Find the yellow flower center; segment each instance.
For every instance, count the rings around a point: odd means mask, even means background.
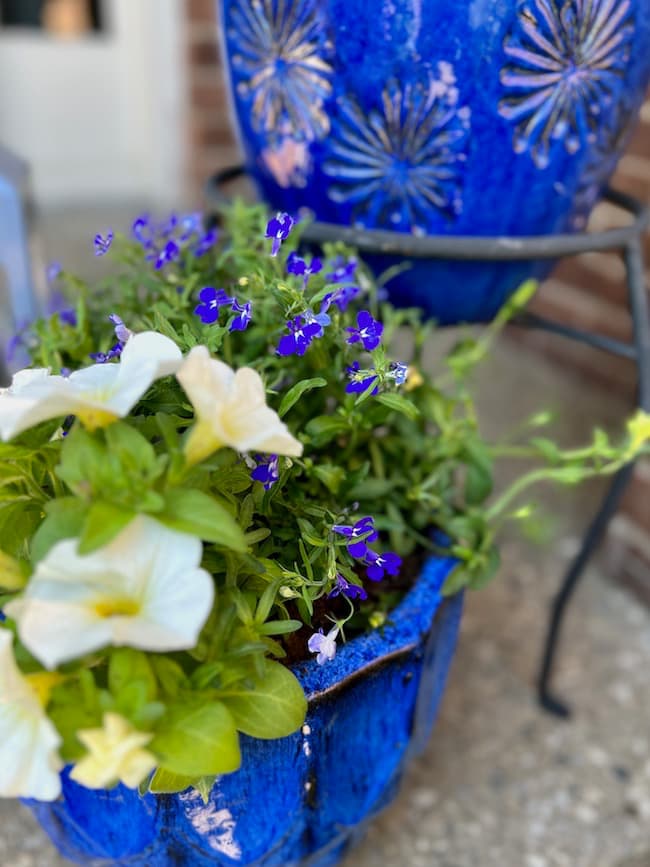
[[[105,618],[125,616],[134,616],[139,612],[140,608],[139,604],[135,601],[126,597],[112,597],[97,601],[94,606],[94,610],[100,617]]]
[[[36,672],[25,676],[28,683],[38,697],[40,703],[43,707],[47,706],[52,689],[67,678],[56,672]]]
[[[110,411],[96,408],[87,408],[85,409],[79,409],[76,413],[78,418],[87,430],[91,432],[109,425],[118,420],[119,416]]]

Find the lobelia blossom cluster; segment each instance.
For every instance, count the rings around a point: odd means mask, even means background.
[[[198,211],[179,216],[173,213],[167,220],[155,221],[147,214],[140,215],[132,224],[132,236],[138,243],[145,254],[146,260],[152,262],[156,270],[160,270],[180,259],[183,252],[187,249],[196,258],[200,258],[209,252],[217,242],[218,234],[217,229],[205,227],[203,215]]]
[[[199,294],[199,303],[195,308],[194,312],[205,325],[217,323],[222,309],[228,309],[236,314],[230,322],[228,327],[229,331],[245,331],[252,320],[252,306],[251,302],[240,303],[234,296],[228,296],[224,289],[216,289],[212,287],[204,287]]]
[[[347,550],[351,557],[367,567],[366,574],[369,579],[377,582],[382,580],[386,574],[393,576],[398,576],[402,561],[400,557],[393,552],[376,553],[369,547],[369,543],[376,541],[379,537],[372,517],[368,516],[359,519],[354,525],[341,525],[337,524],[332,527],[333,532],[348,539]]]

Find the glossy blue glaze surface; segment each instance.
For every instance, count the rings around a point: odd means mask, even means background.
[[[322,220],[420,233],[464,235],[536,235],[581,229],[623,151],[650,77],[650,0],[258,0],[219,0],[224,55],[232,86],[234,110],[246,159],[264,197],[276,208],[294,212],[307,206]],[[421,305],[442,323],[490,318],[513,289],[525,278],[545,273],[543,264],[512,265],[421,263],[392,281],[389,287],[395,303]],[[394,263],[384,258],[373,263],[379,271]]]
[[[91,792],[77,785],[63,774],[63,797],[53,804],[33,803],[29,805],[60,851],[75,862],[96,867],[113,864],[134,867],[170,867],[174,865],[284,867],[302,864],[323,867],[336,864],[350,845],[362,834],[366,823],[394,797],[407,761],[425,746],[436,715],[455,648],[463,601],[461,594],[443,602],[440,590],[453,565],[452,559],[430,559],[416,585],[399,606],[385,630],[353,640],[341,648],[335,660],[320,668],[313,660],[295,668],[310,700],[306,726],[293,736],[272,742],[242,738],[242,768],[218,780],[206,805],[193,789],[174,796],[141,796],[122,786],[110,791]]]

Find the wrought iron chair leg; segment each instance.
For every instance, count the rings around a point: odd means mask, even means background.
[[[587,531],[580,550],[566,574],[552,607],[538,682],[538,697],[542,708],[559,717],[568,718],[571,713],[570,707],[555,695],[550,685],[562,624],[567,607],[590,559],[614,515],[633,476],[634,464],[629,464],[616,475],[596,516]],[[643,250],[639,239],[635,239],[626,245],[625,254],[629,292],[629,300],[634,328],[634,355],[638,371],[638,407],[650,413],[650,318],[645,283]]]
[[[596,516],[585,535],[581,548],[567,572],[553,603],[538,683],[538,698],[542,708],[559,717],[568,718],[571,714],[570,707],[556,696],[551,688],[550,683],[562,625],[569,603],[590,559],[618,508],[623,495],[632,477],[634,465],[630,464],[623,468],[615,477]]]

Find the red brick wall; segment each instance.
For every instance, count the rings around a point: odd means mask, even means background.
[[[188,184],[193,198],[199,199],[202,186],[206,178],[216,170],[238,162],[238,153],[235,143],[228,111],[226,92],[222,71],[217,33],[216,10],[217,0],[184,0],[186,8],[186,47],[188,64],[189,146]]]
[[[188,67],[189,139],[188,183],[193,197],[198,200],[205,178],[218,169],[237,162],[238,154],[231,128],[220,61],[215,10],[217,0],[184,0],[187,14],[186,38]],[[540,291],[533,307],[540,313],[620,339],[630,339],[631,325],[625,302],[624,267],[617,255],[593,253],[563,262]],[[644,581],[650,598],[650,463],[639,469],[637,479],[610,533],[609,560],[611,571],[637,586]],[[635,387],[634,368],[630,363],[547,335],[526,333],[517,336],[560,361],[567,370],[629,395],[632,406]],[[650,99],[645,105],[637,131],[613,181],[615,187],[650,202]],[[603,228],[620,223],[621,213],[608,205],[600,205],[591,221],[594,228]],[[646,245],[650,268],[650,240],[649,236]]]

